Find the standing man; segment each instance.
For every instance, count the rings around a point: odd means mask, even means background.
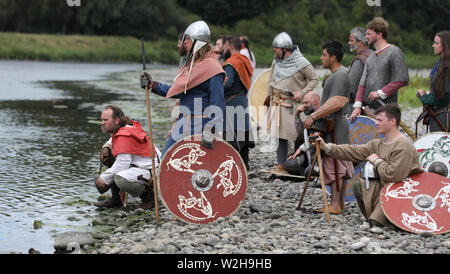
[[[271,66],[268,89],[268,96],[266,100],[266,105],[270,106],[268,114],[268,129],[270,129],[270,136],[278,139],[277,158],[278,166],[288,158],[288,141],[296,141],[297,133],[295,123],[295,110],[305,94],[315,88],[319,82],[319,78],[310,62],[304,57],[297,46],[293,44],[291,37],[285,31],[275,36],[272,44],[274,55],[274,59]]]
[[[183,45],[183,41],[182,41],[184,33],[180,33],[178,36],[178,39],[177,46],[179,50],[180,59],[179,63],[178,68],[180,68],[186,63],[187,55],[186,57],[187,53],[185,48]]]
[[[373,166],[376,175],[367,182],[361,178],[353,183],[353,192],[362,213],[372,226],[391,226],[383,212],[380,202],[380,194],[384,185],[388,182],[398,182],[415,173],[422,172],[421,165],[419,161],[418,154],[412,142],[398,130],[401,119],[401,112],[399,108],[396,104],[389,104],[379,108],[375,111],[376,119],[376,125],[378,133],[384,135],[384,139],[374,139],[363,145],[343,145],[327,144],[324,140],[319,137],[320,147],[329,155],[338,159],[359,162],[369,161]]]
[[[94,205],[98,207],[118,207],[122,206],[119,193],[121,191],[127,192],[136,197],[140,197],[142,201],[141,208],[146,209],[152,209],[154,206],[154,195],[153,188],[149,183],[152,175],[150,171],[152,167],[151,148],[150,140],[146,133],[142,128],[140,123],[132,120],[124,115],[123,111],[119,107],[112,105],[107,105],[101,113],[102,131],[112,135],[108,142],[103,146],[102,155],[108,154],[114,156],[115,160],[111,167],[101,174],[96,181],[96,187],[100,193],[104,193],[110,188],[113,196],[107,200],[98,202]],[[159,150],[154,145],[155,157],[155,164],[159,165],[161,154]]]
[[[351,62],[349,69],[350,85],[350,94],[349,109],[348,113],[351,114],[352,106],[355,102],[355,100],[358,88],[364,68],[366,62],[368,58],[373,52],[368,46],[368,42],[366,36],[366,29],[361,27],[354,27],[350,32],[349,40],[348,44],[351,52],[355,54],[355,56]]]
[[[224,93],[226,105],[226,112],[224,120],[224,139],[231,143],[235,149],[239,152],[246,166],[249,171],[249,149],[254,147],[253,137],[250,128],[247,94],[251,86],[251,82],[253,71],[251,64],[248,58],[240,53],[241,40],[237,37],[232,37],[225,41],[224,50],[229,53],[231,57],[226,60],[223,66],[226,73],[227,79],[224,88]]]
[[[141,74],[141,87],[144,88],[148,85],[152,88],[152,92],[164,97],[181,99],[179,100],[180,113],[172,128],[169,138],[163,153],[164,154],[171,146],[184,137],[195,134],[202,134],[202,142],[205,147],[212,148],[213,142],[210,137],[213,133],[217,134],[222,131],[223,115],[225,107],[223,88],[225,73],[218,60],[218,56],[213,51],[209,43],[210,37],[210,31],[208,25],[203,21],[197,21],[188,26],[184,34],[183,43],[187,53],[188,58],[186,64],[182,66],[172,86],[153,81],[148,73]]]
[[[219,61],[221,65],[230,57],[229,53],[225,52],[224,48],[225,42],[225,40],[229,38],[228,36],[222,35],[217,38],[214,50],[215,53],[219,55]]]
[[[388,22],[381,17],[377,17],[368,23],[366,35],[369,45],[371,45],[377,50],[367,59],[358,89],[350,120],[354,121],[356,116],[360,115],[362,106],[367,105],[374,109],[378,109],[381,105],[379,99],[386,104],[393,103],[397,103],[398,99],[398,90],[402,87],[408,85],[409,78],[408,69],[405,58],[400,48],[387,42],[388,32]]]
[[[348,73],[341,63],[344,53],[342,44],[337,40],[329,40],[323,46],[323,53],[321,57],[323,68],[329,69],[331,74],[325,82],[320,107],[306,118],[304,123],[305,129],[310,129],[315,121],[324,118],[331,119],[335,127],[325,134],[325,140],[332,141],[337,144],[350,144],[349,125],[345,116],[345,108],[348,103],[350,94],[349,88],[350,84]],[[352,162],[348,161],[336,161],[330,157],[323,157],[324,177],[324,184],[331,185],[331,205],[327,206],[330,214],[341,214],[345,207],[345,180],[353,176],[354,170]],[[319,212],[324,212],[324,208],[316,211]]]

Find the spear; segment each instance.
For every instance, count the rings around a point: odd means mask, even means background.
[[[147,86],[145,86],[146,95],[146,99],[147,113],[148,118],[149,136],[151,148],[152,168],[152,181],[154,190],[155,210],[156,221],[158,222],[159,221],[158,198],[157,194],[158,195],[156,175],[155,167],[154,152],[154,148],[152,135],[151,116],[149,90],[151,91],[151,87]],[[144,40],[145,39],[141,38],[141,50],[143,67],[143,71],[144,75],[148,78],[146,69],[145,52],[144,44]]]

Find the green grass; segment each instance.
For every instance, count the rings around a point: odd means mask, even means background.
[[[430,82],[429,78],[418,77],[414,76],[415,77],[410,77],[409,85],[402,88],[397,92],[399,92],[398,97],[398,102],[403,106],[417,108],[415,107],[420,107],[423,105],[420,101],[416,96],[416,91],[421,89],[428,90],[429,90]]]
[[[51,61],[73,61],[96,62],[141,62],[141,44],[139,39],[132,37],[110,36],[70,35],[46,34],[29,34],[9,32],[0,32],[0,59],[36,60]],[[147,62],[170,64],[177,64],[179,60],[176,41],[161,39],[157,41],[146,41],[145,44]],[[437,57],[430,53],[426,55],[404,54],[409,68],[427,68],[431,69],[437,61]],[[271,45],[261,45],[255,44],[250,46],[256,57],[258,67],[269,67],[273,59],[273,54]],[[313,54],[308,53],[304,53],[305,57],[315,66],[321,65],[321,51]],[[348,66],[354,55],[346,52],[343,61],[344,66]]]
[[[8,33],[0,32],[0,59],[38,60],[49,61],[73,61],[96,62],[141,62],[141,40],[133,37],[105,36],[71,35],[36,34]],[[165,40],[159,40],[145,43],[147,62],[169,63],[177,63],[179,59],[177,55],[177,50],[176,43]]]

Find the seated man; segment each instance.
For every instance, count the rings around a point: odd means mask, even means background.
[[[296,112],[298,117],[295,118],[300,120],[297,126],[297,132],[299,135],[295,144],[299,143],[298,148],[295,153],[291,156],[284,162],[277,166],[277,170],[281,172],[287,172],[291,174],[296,175],[307,176],[308,172],[305,171],[307,167],[312,161],[310,153],[311,152],[304,143],[304,130],[303,123],[300,119],[300,113],[304,113],[305,115],[309,115],[313,112],[320,107],[320,97],[318,93],[314,91],[310,91],[304,95],[303,102],[302,104],[298,106]]]
[[[111,167],[101,174],[96,181],[96,186],[100,193],[104,193],[111,187],[112,196],[110,199],[96,203],[96,207],[118,207],[122,205],[119,193],[121,190],[129,193],[135,197],[140,197],[142,200],[141,208],[146,209],[152,209],[154,206],[154,195],[153,188],[150,184],[152,164],[152,158],[150,140],[146,133],[142,128],[140,123],[132,120],[124,115],[123,111],[118,106],[110,105],[105,107],[101,114],[102,128],[102,132],[113,134],[107,143],[102,148],[102,156],[111,153],[115,160]],[[155,146],[153,146],[155,157],[155,169],[159,165],[161,153]]]
[[[374,167],[375,173],[379,176],[373,176],[368,182],[363,184],[360,179],[354,182],[353,187],[353,192],[362,213],[369,221],[371,225],[382,226],[391,226],[383,212],[379,201],[382,189],[387,182],[395,182],[400,181],[414,173],[422,172],[421,166],[416,149],[408,137],[404,136],[398,129],[401,119],[401,113],[399,107],[395,104],[389,104],[379,108],[375,111],[377,132],[386,136],[382,139],[374,139],[363,145],[338,145],[325,143],[323,139],[319,137],[320,147],[327,154],[338,159],[358,162],[369,161]]]

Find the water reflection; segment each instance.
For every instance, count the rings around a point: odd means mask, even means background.
[[[99,65],[70,64],[71,70],[65,70],[62,74],[72,72],[70,79],[76,79],[75,74],[84,81],[51,81],[51,72],[58,78],[63,78],[59,70],[65,66],[55,62],[53,73],[49,63],[42,63],[45,68],[41,77],[47,81],[24,81],[20,75],[25,68],[15,63],[16,74],[8,72],[9,81],[0,83],[0,253],[19,252],[26,253],[30,247],[45,253],[53,253],[53,236],[68,231],[88,231],[92,229],[90,225],[97,212],[92,204],[96,201],[98,194],[93,184],[99,168],[98,154],[101,146],[109,137],[101,133],[99,119],[101,111],[106,104],[115,103],[122,107],[127,115],[143,123],[144,128],[147,129],[145,98],[144,94],[138,85],[138,65],[135,71],[130,71],[130,65],[113,66],[116,72],[111,74],[111,69],[99,69]],[[152,111],[153,132],[156,145],[162,149],[172,120],[168,116],[174,102],[164,102]],[[4,78],[5,67],[11,68],[11,62],[0,62],[0,71]],[[33,229],[33,220],[40,220],[44,225],[39,229]],[[12,81],[17,83],[17,89],[26,87],[27,92],[15,92]],[[31,73],[34,80],[38,78],[37,73]],[[151,100],[162,100],[153,96]]]

